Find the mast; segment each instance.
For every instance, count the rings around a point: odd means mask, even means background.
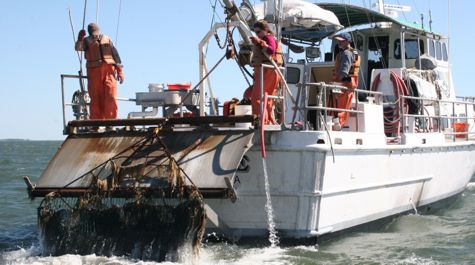
[[[386,13],[384,11],[384,1],[382,0],[378,0],[378,8],[380,13],[382,14]]]

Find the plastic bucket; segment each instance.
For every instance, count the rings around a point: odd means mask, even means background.
[[[453,123],[454,132],[466,132],[467,130],[467,124],[462,122],[457,122]],[[466,134],[455,134],[456,138],[465,138],[466,136]]]
[[[164,88],[164,84],[150,83],[148,87],[149,88],[149,92],[163,92]]]
[[[252,115],[252,109],[251,105],[236,105],[235,108],[235,114],[236,116],[247,115]],[[235,127],[242,128],[248,128],[252,126],[253,125],[249,122],[250,123],[237,123],[236,122]]]

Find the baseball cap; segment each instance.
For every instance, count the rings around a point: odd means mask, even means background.
[[[351,42],[352,40],[351,34],[347,32],[343,32],[345,33],[338,34],[337,36],[333,37],[338,40],[346,40]]]

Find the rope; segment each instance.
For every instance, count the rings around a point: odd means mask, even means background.
[[[116,35],[115,44],[116,48],[118,45],[118,38],[119,30],[120,18],[121,12],[122,0],[120,0],[119,3],[118,19],[117,20]]]
[[[210,75],[223,60],[226,56],[226,54],[224,54],[221,58],[213,67],[191,90],[190,89],[186,95],[178,105],[178,108],[182,107],[187,98],[192,94],[206,78]]]

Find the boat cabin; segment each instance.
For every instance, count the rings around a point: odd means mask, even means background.
[[[339,51],[338,43],[333,37],[343,32],[348,32],[352,37],[352,47],[356,49],[361,61],[358,78],[358,84],[353,101],[352,110],[359,110],[358,104],[381,100],[386,135],[395,135],[395,130],[388,130],[388,124],[400,119],[405,119],[404,132],[424,132],[443,131],[458,122],[472,124],[474,120],[459,120],[473,115],[473,106],[442,102],[456,100],[449,64],[449,49],[447,39],[425,28],[421,25],[401,20],[378,12],[347,4],[317,4],[321,8],[333,12],[341,24],[342,28],[297,28],[291,26],[282,30],[282,38],[285,43],[290,43],[287,55],[286,78],[292,93],[299,96],[301,106],[308,110],[306,116],[301,112],[293,116],[293,109],[287,106],[286,122],[291,123],[297,120],[308,120],[311,129],[322,130],[325,126],[317,114],[325,111],[324,120],[329,126],[328,119],[332,112],[321,108],[327,106],[329,95],[338,88],[324,87],[333,83],[332,78],[336,55]],[[350,113],[347,127],[342,129],[349,131],[361,131],[363,127],[357,128],[355,119],[360,115],[356,113]],[[392,78],[392,72],[404,82],[407,91],[401,94]],[[292,52],[291,45],[305,46],[305,53],[303,58],[295,60],[298,55]],[[405,109],[406,113],[399,115],[400,109]],[[400,96],[405,97],[404,104],[400,100]],[[286,104],[292,104],[288,98]]]

